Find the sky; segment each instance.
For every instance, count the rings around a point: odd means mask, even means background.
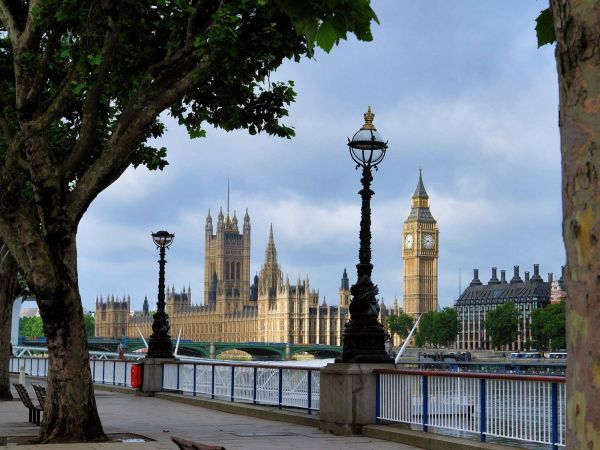
[[[294,80],[298,96],[285,123],[294,127],[297,135],[292,140],[208,128],[207,138],[191,140],[184,129],[166,115],[167,132],[155,144],[167,147],[169,164],[163,171],[151,172],[144,168],[130,169],[96,199],[83,218],[78,233],[79,284],[84,308],[93,310],[96,296],[130,296],[133,309],[140,309],[145,295],[152,304],[157,297],[158,253],[150,237],[151,232],[165,229],[176,234],[167,256],[166,283],[178,291],[190,285],[193,304],[203,303],[204,225],[209,208],[215,220],[220,207],[227,208],[227,179],[230,183],[230,209],[241,220],[247,207],[252,225],[251,276],[260,270],[272,222],[280,267],[291,281],[308,276],[311,284],[329,304],[336,304],[342,271],[347,268],[351,284],[355,281],[358,258],[360,209],[360,172],[355,170],[345,143],[363,124],[363,114],[370,104],[375,115],[374,123],[388,144],[388,153],[374,176],[372,207],[373,282],[379,286],[380,296],[388,306],[396,295],[402,304],[402,225],[407,216],[421,165],[432,212],[440,229],[438,291],[440,306],[450,306],[472,278],[472,268],[480,268],[480,279],[487,283],[493,266],[512,275],[513,265],[521,266],[521,276],[537,262],[545,279],[548,272],[559,274],[565,258],[561,229],[561,202],[557,75],[552,46],[537,48],[534,19],[547,5],[544,1],[524,0],[382,0],[371,3],[381,22],[373,25],[373,42],[343,41],[328,54],[318,50],[314,59],[284,63],[270,80]]]

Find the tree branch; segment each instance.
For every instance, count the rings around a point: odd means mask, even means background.
[[[210,9],[214,10],[214,6],[218,5],[218,1],[212,1],[211,5],[206,4],[205,0],[197,0],[194,11],[191,14],[188,20],[186,31],[186,46],[190,46],[193,45],[198,28],[202,27],[206,28],[212,12]]]
[[[89,90],[87,94],[83,109],[81,128],[78,139],[70,155],[61,168],[61,172],[67,180],[71,179],[73,173],[81,162],[89,152],[97,133],[97,129],[96,124],[99,112],[98,104],[109,74],[110,68],[114,59],[115,49],[117,45],[120,29],[120,23],[109,18],[109,28],[106,33],[101,53],[101,63],[97,71],[94,84]]]
[[[36,42],[39,36],[39,31],[35,29],[33,12],[38,8],[39,0],[29,0],[28,12],[25,27],[19,38],[19,46],[23,48],[30,49]]]
[[[129,105],[119,121],[116,128],[99,157],[81,178],[74,190],[69,194],[67,210],[72,217],[69,218],[76,224],[96,196],[120,177],[130,164],[131,157],[150,125],[162,111],[184,96],[187,91],[197,82],[197,72],[202,65],[192,65],[182,77],[181,72],[171,87],[141,103],[138,98],[132,98]]]
[[[36,102],[46,82],[51,59],[57,46],[60,37],[62,33],[62,29],[56,29],[49,35],[47,43],[38,68],[31,84],[30,88],[25,97],[25,104],[32,104]]]
[[[16,47],[21,34],[18,28],[18,26],[7,5],[5,0],[0,0],[0,21],[3,23],[7,30],[12,43],[13,47]]]
[[[3,115],[0,115],[0,128],[4,137],[6,142],[8,143],[12,138],[12,133],[10,132],[10,128],[8,122]]]

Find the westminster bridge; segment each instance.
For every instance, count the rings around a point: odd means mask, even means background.
[[[288,360],[301,353],[307,353],[317,358],[333,358],[341,355],[342,347],[329,345],[315,344],[274,343],[256,342],[197,342],[181,339],[179,343],[178,354],[182,356],[188,356],[204,358],[217,358],[223,353],[234,350],[242,351],[248,354],[255,360]],[[142,338],[120,339],[97,337],[88,337],[88,349],[95,351],[114,352],[118,351],[120,345],[129,353],[146,349],[146,344]],[[20,345],[31,347],[46,347],[46,338],[31,338],[25,337],[19,340]],[[177,345],[176,340],[172,339],[173,346]]]

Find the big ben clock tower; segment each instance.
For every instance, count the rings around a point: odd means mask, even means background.
[[[411,211],[403,226],[403,290],[404,312],[412,316],[438,309],[438,266],[439,232],[437,224],[429,209],[429,198],[423,183],[420,169],[418,184],[412,197]]]

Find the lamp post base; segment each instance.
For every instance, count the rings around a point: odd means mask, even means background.
[[[171,340],[169,335],[163,336],[158,336],[154,334],[150,336],[148,343],[148,349],[147,358],[174,358],[172,350],[172,345]]]
[[[382,324],[373,324],[359,327],[351,322],[346,325],[343,335],[343,352],[341,358],[336,358],[336,363],[395,363],[385,349],[385,342],[386,334]]]

